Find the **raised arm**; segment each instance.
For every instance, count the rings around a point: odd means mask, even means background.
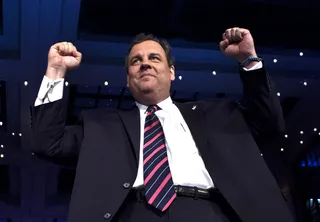
[[[258,57],[255,50],[254,41],[249,30],[240,28],[232,28],[225,31],[222,36],[222,40],[220,43],[220,48],[223,53],[224,54],[237,60],[240,64],[240,77],[243,84],[243,99],[239,105],[248,123],[255,135],[264,136],[279,134],[284,132],[285,125],[283,117],[282,110],[278,97],[276,93],[275,86],[268,74],[262,59]]]
[[[82,123],[82,116],[80,116],[78,123],[73,126],[66,126],[66,116],[67,106],[62,98],[63,96],[63,88],[64,78],[67,71],[80,65],[82,56],[72,44],[64,42],[62,43],[57,43],[50,48],[48,56],[48,65],[46,74],[43,79],[38,95],[35,102],[31,107],[31,116],[32,120],[31,129],[31,149],[34,154],[43,159],[62,165],[72,167],[76,165],[77,159],[83,136]]]
[[[280,135],[284,133],[285,129],[285,122],[283,116],[282,110],[275,86],[264,65],[262,68],[250,71],[240,70],[240,75],[243,85],[243,98],[239,105],[249,125],[253,131],[255,135],[262,136],[271,136]]]
[[[64,100],[58,100],[50,103],[34,107],[31,107],[32,124],[31,129],[31,149],[34,154],[42,159],[64,166],[73,167],[76,165],[79,151],[83,137],[82,116],[80,116],[78,123],[72,126],[66,126],[66,105]]]

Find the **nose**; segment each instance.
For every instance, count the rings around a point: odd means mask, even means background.
[[[141,71],[146,70],[151,68],[151,66],[148,61],[143,61],[142,63],[141,61],[140,69]]]

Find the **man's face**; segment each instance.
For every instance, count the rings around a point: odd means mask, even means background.
[[[128,59],[127,85],[130,89],[132,93],[135,97],[143,97],[144,94],[148,94],[152,93],[155,97],[165,92],[169,93],[171,84],[171,81],[175,79],[174,71],[174,67],[169,67],[165,52],[159,43],[149,40],[134,45],[129,54]]]

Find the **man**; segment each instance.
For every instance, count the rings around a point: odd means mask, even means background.
[[[109,220],[126,222],[137,221],[172,221],[176,222],[183,221],[220,222],[224,221],[265,222],[289,222],[293,220],[277,184],[261,156],[255,141],[267,140],[283,132],[284,124],[281,109],[275,89],[263,64],[263,60],[257,57],[252,36],[248,30],[240,28],[232,28],[225,31],[220,45],[222,53],[232,57],[241,64],[240,77],[243,83],[243,100],[241,104],[218,99],[181,104],[172,102],[170,95],[170,84],[175,78],[175,69],[169,44],[150,35],[138,35],[133,41],[126,59],[127,83],[136,101],[136,106],[133,110],[127,111],[104,109],[85,111],[81,114],[77,125],[65,126],[66,108],[62,100],[63,80],[67,71],[80,65],[82,54],[70,43],[57,43],[50,48],[48,59],[48,68],[32,111],[33,152],[40,157],[58,164],[76,167],[76,176],[69,211],[69,222],[96,222]]]

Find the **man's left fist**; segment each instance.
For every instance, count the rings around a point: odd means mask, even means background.
[[[222,38],[223,39],[220,43],[220,48],[223,54],[224,54],[231,57],[236,59],[237,61],[241,63],[246,59],[249,57],[257,57],[257,55],[255,51],[254,42],[249,30],[241,28],[236,27],[228,29],[223,33]]]

